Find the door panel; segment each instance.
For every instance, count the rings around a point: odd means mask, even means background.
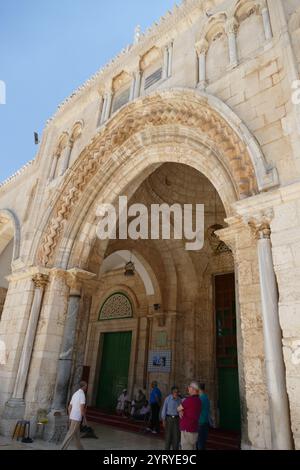
[[[216,311],[217,365],[218,389],[218,403],[220,422],[220,427],[229,430],[240,430],[241,423],[240,420],[240,404],[239,387],[238,364],[237,349],[236,326],[235,289],[235,281],[234,274],[228,274],[215,277],[215,301]]]
[[[132,332],[124,332],[120,333],[110,333],[104,334],[102,356],[99,383],[97,397],[97,407],[104,410],[113,411],[116,406],[118,397],[124,388],[127,388],[128,384],[128,375],[129,369],[131,348]]]

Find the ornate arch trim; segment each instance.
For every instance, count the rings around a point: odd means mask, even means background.
[[[96,173],[102,170],[109,162],[111,156],[137,134],[149,129],[175,124],[192,129],[215,143],[237,191],[237,198],[241,199],[249,197],[278,184],[278,177],[275,167],[267,165],[261,150],[257,142],[243,123],[222,101],[206,93],[187,89],[175,89],[166,91],[158,92],[130,103],[119,110],[101,130],[95,136],[87,147],[82,152],[65,179],[58,198],[53,204],[50,219],[44,222],[45,229],[43,239],[38,254],[38,262],[45,266],[50,263],[55,248],[67,222],[74,208]],[[139,150],[139,142],[136,142],[136,150]]]

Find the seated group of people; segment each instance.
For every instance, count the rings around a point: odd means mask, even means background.
[[[149,403],[147,400],[145,395],[141,389],[138,392],[134,400],[130,399],[127,389],[124,389],[118,399],[116,410],[117,414],[124,416],[129,416],[136,420],[146,421],[149,419],[151,410]]]

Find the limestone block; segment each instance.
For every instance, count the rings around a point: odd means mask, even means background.
[[[274,218],[271,225],[272,233],[280,232],[278,231],[282,230],[286,230],[290,228],[296,227],[299,223],[298,213],[297,206],[296,202],[288,202],[290,203],[285,203],[281,205],[274,208]]]
[[[259,73],[259,79],[262,80],[275,74],[278,73],[278,66],[276,61],[274,61],[269,64],[261,69]]]
[[[291,337],[300,336],[300,302],[294,302],[290,301],[286,303],[280,303],[279,305],[280,319],[281,325],[284,331],[284,337]]]

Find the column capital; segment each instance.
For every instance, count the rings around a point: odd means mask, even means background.
[[[203,54],[201,53],[205,54],[207,53],[209,45],[208,41],[204,38],[203,38],[195,44],[195,48],[198,55]]]
[[[15,282],[28,279],[33,279],[37,275],[43,275],[48,276],[50,271],[46,268],[42,268],[31,266],[33,267],[26,267],[22,266],[22,269],[18,270],[7,276],[6,277],[7,281],[10,282]]]
[[[228,19],[225,25],[225,30],[227,34],[235,34],[237,33],[239,24],[235,18],[231,18],[229,19]]]
[[[76,295],[81,296],[81,291],[84,285],[87,284],[94,279],[95,279],[96,275],[96,274],[77,268],[72,268],[65,273],[67,273],[66,280],[67,283],[71,290],[70,295]]]
[[[267,0],[258,0],[258,8],[259,6],[261,13],[264,10],[268,10]]]
[[[271,223],[274,216],[274,213],[272,209],[268,209],[270,210],[263,212],[263,211],[248,217],[244,217],[245,222],[248,224],[252,232],[256,239],[271,239]]]
[[[45,289],[49,281],[49,275],[40,273],[33,275],[32,279],[36,288],[43,289]]]

